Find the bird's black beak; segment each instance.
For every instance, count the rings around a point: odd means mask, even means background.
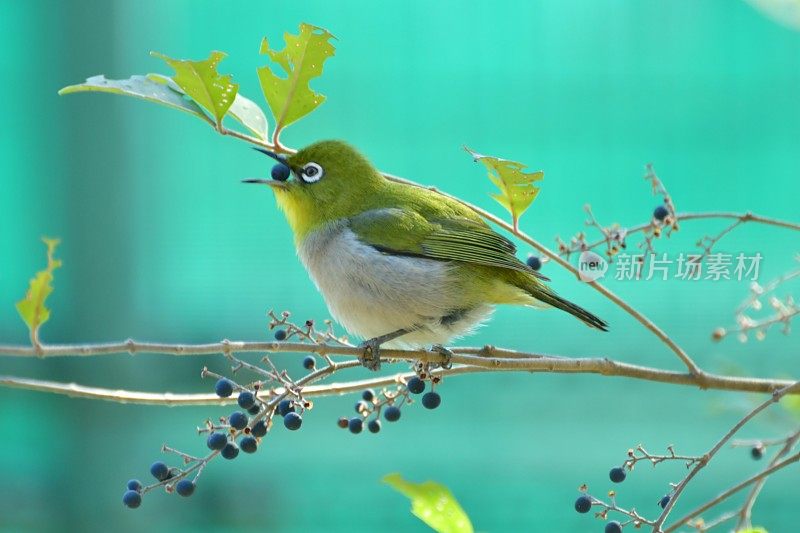
[[[243,183],[265,184],[275,189],[286,189],[288,186],[285,181],[279,181],[275,179],[270,180],[266,179],[251,178],[242,180]],[[285,155],[276,153],[261,147],[251,147],[255,150],[273,159],[280,164],[284,165],[291,170],[291,167],[287,164],[287,159]]]
[[[276,153],[260,147],[251,147],[255,150],[261,153],[266,155],[280,163],[287,164],[285,155]]]

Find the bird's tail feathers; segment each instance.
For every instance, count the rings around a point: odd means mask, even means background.
[[[589,326],[604,331],[608,331],[608,325],[605,321],[583,308],[559,296],[546,288],[538,286],[529,291],[533,297],[542,302],[553,307],[560,309],[574,316]]]

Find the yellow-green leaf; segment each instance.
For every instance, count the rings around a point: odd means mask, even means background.
[[[226,56],[224,52],[212,51],[208,59],[200,61],[184,60],[177,60],[156,52],[150,52],[153,56],[162,59],[175,70],[176,74],[172,78],[179,87],[193,100],[205,109],[214,117],[217,124],[221,124],[223,118],[235,100],[239,88],[238,84],[233,83],[230,75],[222,75],[217,72],[217,66]]]
[[[745,530],[740,530],[736,533],[768,533],[768,532],[765,528],[761,527],[753,527]]]
[[[27,325],[31,333],[32,339],[37,340],[38,328],[49,319],[50,313],[45,304],[47,298],[52,292],[53,271],[61,266],[61,261],[54,258],[55,249],[60,241],[56,239],[42,238],[47,247],[47,265],[46,269],[38,272],[30,281],[29,287],[25,297],[15,304],[22,319]]]
[[[321,76],[325,60],[334,55],[335,47],[329,42],[334,36],[326,30],[306,23],[301,23],[298,35],[284,34],[285,48],[280,51],[271,50],[267,39],[263,39],[260,50],[260,54],[267,54],[280,68],[286,77],[281,77],[269,66],[264,66],[257,69],[261,87],[276,122],[275,136],[277,137],[282,129],[316,109],[326,98],[309,88],[310,79]]]
[[[541,189],[533,183],[542,180],[544,175],[543,171],[525,172],[526,165],[517,162],[479,154],[465,147],[466,151],[470,153],[475,161],[480,162],[487,168],[489,178],[498,188],[500,192],[491,196],[510,212],[515,231],[518,227],[518,222],[520,217],[530,206],[537,196]]]
[[[393,473],[386,476],[381,480],[409,498],[412,504],[411,512],[438,533],[473,533],[473,527],[468,517],[448,488],[438,483],[431,481],[420,483],[415,483],[404,480],[399,473]]]

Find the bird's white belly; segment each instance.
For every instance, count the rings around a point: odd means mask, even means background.
[[[298,248],[299,256],[324,298],[333,317],[349,331],[364,338],[372,338],[402,329],[418,329],[387,345],[406,346],[445,343],[454,337],[467,333],[476,325],[487,318],[493,309],[490,305],[465,307],[462,292],[454,283],[454,266],[450,263],[422,258],[385,254],[361,242],[348,227],[346,221],[337,221],[309,234]]]

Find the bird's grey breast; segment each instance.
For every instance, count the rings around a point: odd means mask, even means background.
[[[458,291],[453,289],[453,267],[450,263],[424,258],[385,253],[362,241],[350,228],[347,220],[342,218],[310,233],[297,249],[301,260],[324,297],[333,316],[350,331],[365,337],[379,336],[398,329],[409,328],[447,316],[458,307]]]

